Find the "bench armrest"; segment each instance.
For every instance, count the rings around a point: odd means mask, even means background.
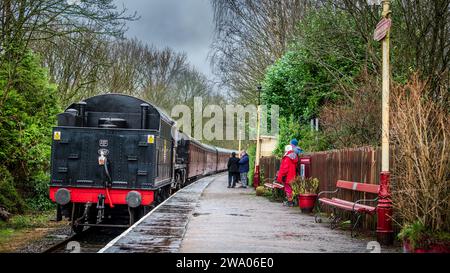
[[[318,195],[317,199],[323,194],[336,194],[339,190],[339,188],[338,188],[334,191],[323,191],[318,193]]]
[[[378,197],[374,199],[361,199],[354,202],[352,210],[355,211],[355,206],[360,203],[375,202],[379,201],[378,200]]]

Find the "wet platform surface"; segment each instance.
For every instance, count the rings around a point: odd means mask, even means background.
[[[368,252],[367,247],[368,239],[351,238],[350,233],[342,230],[331,230],[327,224],[316,224],[313,216],[303,214],[298,207],[287,208],[278,202],[270,202],[267,198],[256,196],[253,189],[227,189],[226,177],[220,177],[211,183],[205,190],[192,218],[189,223],[179,252],[189,252],[268,253],[272,252],[291,253],[314,252],[320,253],[329,252]]]
[[[190,218],[193,214],[196,207],[204,190],[217,176],[211,176],[199,180],[176,193],[122,234],[98,252],[105,253],[156,253],[160,252],[165,253],[178,252]]]
[[[326,223],[316,224],[313,216],[302,214],[298,207],[288,208],[277,202],[270,202],[267,198],[255,196],[253,188],[227,188],[227,176],[223,174],[205,178],[180,191],[152,212],[132,229],[113,240],[102,252],[200,252],[267,253],[272,252],[293,253],[312,252],[320,253],[329,252],[371,252],[367,248],[367,244],[376,238],[351,238],[350,232],[342,230],[331,230]],[[398,252],[398,249],[388,249],[382,248],[380,252]]]

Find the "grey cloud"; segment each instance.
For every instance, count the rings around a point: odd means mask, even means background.
[[[116,0],[116,3],[120,6],[124,5],[130,12],[136,11],[140,17],[140,20],[128,23],[128,31],[125,36],[132,38],[135,37],[149,44],[152,44],[160,48],[168,46],[179,52],[186,52],[190,62],[198,69],[206,75],[211,76],[211,70],[207,58],[213,34],[213,12],[209,0]]]

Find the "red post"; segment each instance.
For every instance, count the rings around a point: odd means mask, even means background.
[[[255,166],[255,170],[253,178],[253,184],[254,188],[257,188],[259,186],[260,182],[260,167],[261,166],[257,165]]]
[[[390,172],[381,172],[380,177],[380,183],[379,198],[377,208],[377,240],[380,244],[385,245],[392,245],[393,243],[392,215],[393,212],[391,196],[389,187],[390,185]]]

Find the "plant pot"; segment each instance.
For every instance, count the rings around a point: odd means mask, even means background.
[[[406,253],[450,253],[450,249],[448,245],[438,244],[432,244],[425,248],[426,247],[419,247],[413,248],[408,240],[403,240],[403,252]]]
[[[299,194],[298,198],[300,210],[304,213],[310,213],[312,212],[316,202],[317,196],[317,194]]]

